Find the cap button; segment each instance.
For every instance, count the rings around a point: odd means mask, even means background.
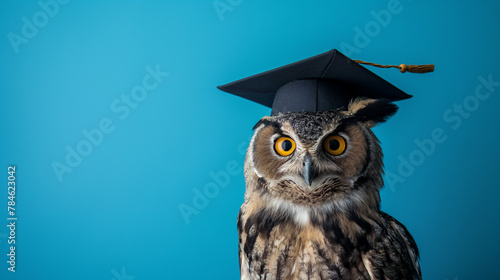
[[[405,73],[408,69],[408,66],[405,64],[400,64],[398,68],[399,68],[401,73]]]

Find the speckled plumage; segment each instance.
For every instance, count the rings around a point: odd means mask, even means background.
[[[392,217],[380,210],[380,189],[383,185],[382,175],[383,171],[382,152],[377,139],[370,128],[378,122],[382,122],[396,112],[397,107],[388,101],[366,100],[355,100],[346,110],[311,113],[292,113],[263,118],[255,127],[255,132],[247,152],[245,163],[246,193],[238,218],[239,248],[241,279],[421,279],[417,246],[407,229]],[[340,135],[346,139],[347,147],[343,155],[333,156],[324,151],[323,140],[332,135]],[[296,143],[296,150],[287,157],[278,155],[272,147],[279,136],[291,137]],[[311,170],[307,170],[313,177],[305,176],[305,157],[311,158]]]

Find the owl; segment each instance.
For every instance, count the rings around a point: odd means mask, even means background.
[[[318,112],[295,112],[262,118],[254,127],[254,133],[246,155],[244,173],[246,180],[245,200],[240,210],[237,225],[239,236],[239,256],[241,279],[422,279],[418,259],[419,255],[416,243],[404,225],[380,210],[380,190],[383,184],[383,172],[382,153],[378,140],[371,130],[374,125],[383,122],[397,111],[397,106],[388,101],[373,99],[356,99],[350,103],[347,109]]]
[[[418,248],[413,238],[404,225],[380,210],[380,191],[383,186],[383,156],[379,142],[371,128],[392,116],[399,108],[392,102],[410,98],[406,93],[334,49],[325,53],[224,85],[220,89],[272,108],[271,116],[262,118],[254,127],[254,133],[246,154],[244,169],[246,191],[237,222],[239,241],[239,259],[241,279],[295,280],[316,279],[421,279]],[[420,69],[418,65],[411,66]]]

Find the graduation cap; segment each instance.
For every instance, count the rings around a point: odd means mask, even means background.
[[[235,81],[218,87],[221,90],[244,98],[272,108],[271,116],[281,113],[296,112],[314,112],[334,110],[347,107],[350,101],[358,97],[362,97],[395,101],[406,99],[412,97],[358,63],[363,63],[377,66],[377,64],[368,63],[352,60],[335,49],[294,63],[293,63],[268,71]],[[433,65],[427,65],[423,68],[419,65],[403,65],[389,65],[381,67],[397,67],[403,72],[409,71],[422,73],[433,70]],[[432,70],[427,68],[432,66]]]

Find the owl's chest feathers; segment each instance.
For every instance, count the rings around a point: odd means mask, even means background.
[[[305,279],[315,279],[317,278],[308,278],[315,275],[318,279],[336,279],[342,275],[348,275],[353,268],[356,274],[370,280],[369,263],[365,254],[369,249],[368,244],[375,238],[374,227],[378,222],[376,217],[359,216],[353,213],[343,213],[318,209],[313,210],[309,208],[298,206],[286,208],[282,206],[270,206],[254,205],[250,202],[243,206],[239,216],[238,227],[240,235],[240,253],[244,254],[243,259],[247,258],[249,274],[260,275],[268,274],[276,276],[269,279],[301,279],[300,274],[308,275]],[[285,277],[285,275],[291,276],[296,275],[291,278]]]

